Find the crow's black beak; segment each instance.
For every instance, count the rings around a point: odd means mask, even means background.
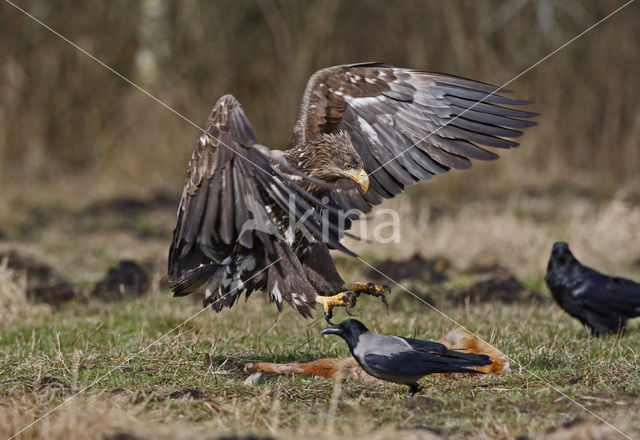
[[[340,326],[338,325],[333,325],[326,328],[321,331],[321,334],[325,335],[329,334],[333,334],[338,335],[342,334],[342,330]]]

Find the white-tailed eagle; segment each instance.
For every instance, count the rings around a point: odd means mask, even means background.
[[[238,101],[231,94],[221,97],[214,107],[190,160],[169,255],[169,277],[174,295],[179,297],[203,288],[205,303],[217,311],[232,306],[243,292],[248,296],[254,291],[265,291],[280,309],[283,302],[287,302],[304,316],[309,316],[316,302],[323,304],[326,320],[330,319],[334,305],[354,306],[356,295],[364,293],[384,297],[384,287],[368,283],[345,283],[334,266],[329,249],[338,249],[354,255],[339,242],[355,218],[354,209],[367,212],[375,205],[402,192],[405,187],[452,169],[465,169],[471,167],[471,159],[490,160],[499,156],[483,147],[510,148],[519,145],[511,139],[522,135],[520,130],[535,124],[527,119],[537,115],[510,107],[530,103],[503,95],[508,91],[483,83],[450,75],[400,68],[380,63],[365,63],[330,67],[316,72],[307,83],[297,119],[286,150],[272,150],[258,143]]]

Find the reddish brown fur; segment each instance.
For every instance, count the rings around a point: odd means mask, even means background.
[[[378,380],[363,371],[353,357],[341,357],[337,358],[321,358],[311,362],[305,363],[286,363],[282,364],[263,362],[245,365],[245,372],[249,373],[260,372],[265,372],[277,374],[291,374],[308,375],[332,379],[347,378],[353,378],[368,381],[373,381]]]
[[[510,372],[509,363],[502,353],[491,345],[479,339],[467,331],[461,328],[457,328],[450,331],[438,341],[450,349],[454,349],[479,354],[487,354],[493,364],[474,368],[477,370],[487,374],[497,374],[495,375],[505,374]],[[470,375],[466,373],[442,373],[440,374],[451,375],[455,374]]]

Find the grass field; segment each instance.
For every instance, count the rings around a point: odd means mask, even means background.
[[[551,240],[567,237],[587,263],[637,278],[638,247],[632,224],[637,224],[638,208],[620,198],[584,205],[572,202],[550,227],[547,203],[527,197],[520,200],[487,202],[482,209],[472,203],[435,215],[427,202],[412,205],[431,212],[408,212],[408,206],[393,205],[403,217],[403,243],[386,247],[359,244],[364,259],[375,264],[388,253],[398,259],[417,251],[427,257],[445,257],[453,262],[447,272],[449,280],[434,284],[408,279],[400,284],[420,295],[427,295],[440,311],[500,348],[512,361],[511,375],[462,378],[430,377],[423,380],[425,390],[415,399],[406,399],[406,389],[397,385],[284,376],[270,377],[257,386],[244,385],[243,364],[255,361],[308,361],[322,356],[347,355],[346,345],[339,339],[319,336],[324,320],[304,320],[287,306],[281,314],[259,294],[218,315],[192,300],[172,298],[162,279],[166,246],[172,223],[171,209],[151,204],[132,214],[125,204],[111,204],[42,208],[41,223],[31,228],[20,215],[6,221],[8,236],[2,247],[15,247],[52,263],[85,294],[59,308],[26,302],[22,276],[6,268],[0,269],[0,439],[10,437],[69,398],[77,396],[15,438],[119,438],[216,438],[231,434],[286,438],[515,438],[616,438],[616,431],[563,396],[561,392],[631,436],[640,436],[640,321],[632,322],[625,337],[596,339],[552,302],[542,280]],[[388,313],[374,298],[361,298],[357,308],[358,318],[380,332],[435,339],[456,326],[394,284]],[[89,298],[86,291],[119,256],[150,262],[152,283],[146,296],[111,303]],[[518,277],[527,289],[542,292],[536,301],[460,301],[460,294],[476,280],[475,265],[499,264]],[[339,258],[339,267],[347,279],[362,279],[368,267],[358,261]],[[481,248],[472,241],[479,232],[503,240]],[[419,235],[434,237],[422,242],[434,244],[420,249]]]

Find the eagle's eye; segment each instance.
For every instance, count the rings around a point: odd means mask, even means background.
[[[345,170],[349,170],[353,168],[349,163],[345,163],[343,166],[344,171]]]

